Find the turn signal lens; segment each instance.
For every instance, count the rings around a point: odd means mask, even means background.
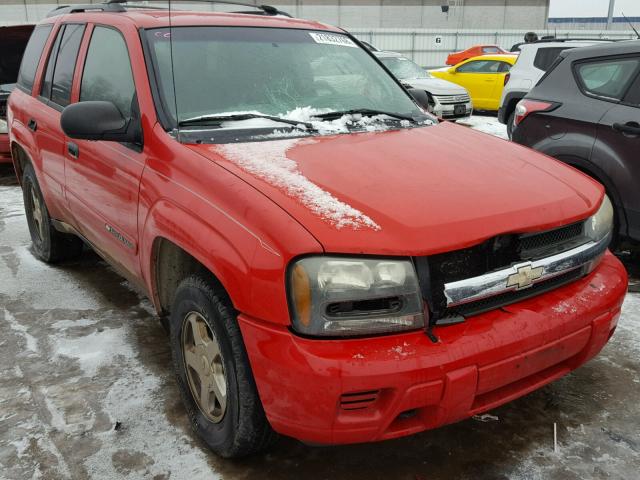
[[[298,315],[298,319],[301,324],[307,327],[311,324],[311,292],[309,276],[301,264],[297,264],[292,271],[292,295]]]

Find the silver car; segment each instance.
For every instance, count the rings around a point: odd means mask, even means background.
[[[398,53],[392,52],[377,51],[372,52],[402,83],[408,87],[426,91],[429,99],[428,105],[423,105],[428,111],[441,118],[453,120],[470,117],[473,110],[471,99],[466,89],[453,83],[434,77],[414,62]]]

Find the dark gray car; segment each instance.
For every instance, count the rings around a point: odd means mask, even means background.
[[[637,245],[640,240],[640,41],[634,40],[564,51],[543,78],[516,107],[514,141],[559,159],[588,174],[603,184],[615,207],[619,237],[631,240]]]

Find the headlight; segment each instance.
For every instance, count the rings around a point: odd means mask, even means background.
[[[294,330],[303,334],[318,336],[347,336],[386,333],[425,327],[422,298],[414,266],[409,259],[364,259],[324,256],[302,258],[291,266],[289,277],[289,295]]]
[[[607,195],[605,195],[602,203],[598,211],[585,222],[585,235],[593,241],[598,242],[604,239],[612,231],[614,223],[614,213],[612,205]]]
[[[0,134],[4,134],[8,133],[8,125],[6,120],[4,119],[0,119]]]

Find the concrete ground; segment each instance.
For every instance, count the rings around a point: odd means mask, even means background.
[[[174,381],[166,337],[148,302],[93,253],[87,251],[79,261],[52,268],[32,257],[20,190],[7,167],[0,170],[0,479],[103,479],[126,478],[175,479],[402,479],[413,480],[466,479],[557,480],[638,478],[640,454],[640,294],[629,292],[615,336],[596,359],[564,378],[540,390],[482,416],[408,438],[374,444],[316,448],[285,438],[268,454],[238,461],[224,461],[211,454],[190,430]],[[496,131],[495,119],[479,117],[473,123]],[[557,452],[553,440],[554,423],[557,427]]]

